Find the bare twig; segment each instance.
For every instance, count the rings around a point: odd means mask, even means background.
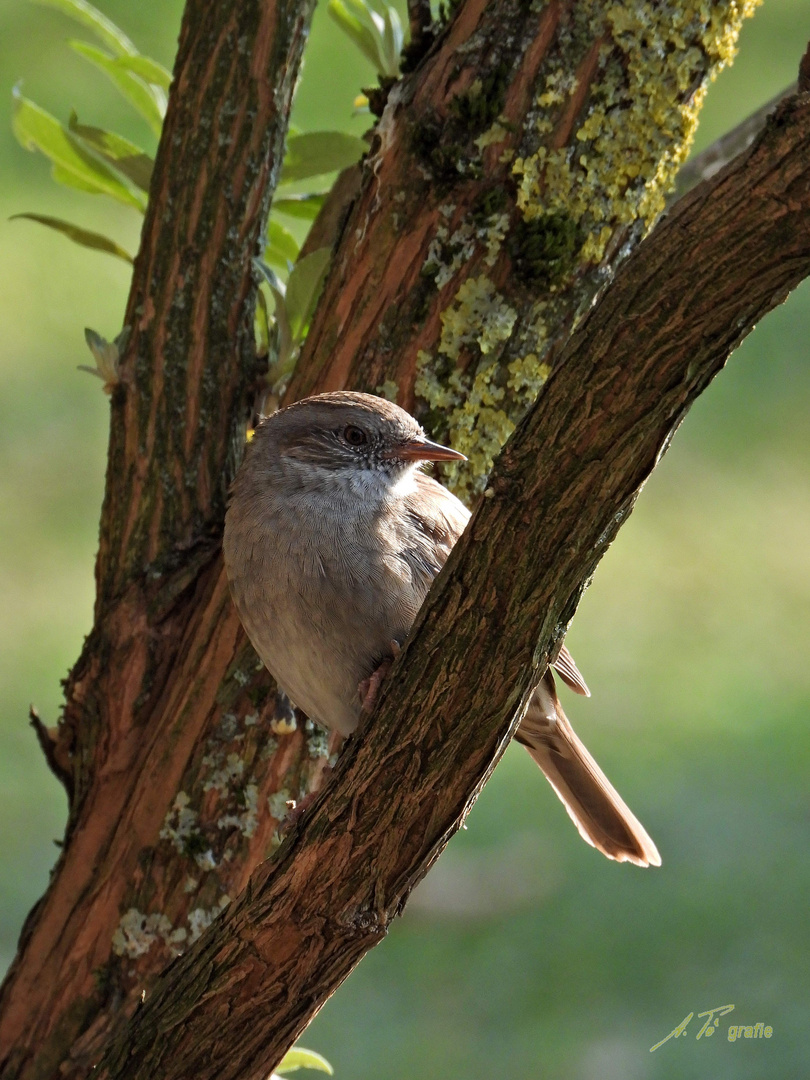
[[[708,147],[685,163],[677,175],[675,189],[667,201],[670,206],[700,182],[711,178],[735,157],[751,145],[764,128],[767,121],[781,101],[797,92],[798,84],[794,83],[763,105],[738,125],[723,135]]]
[[[38,742],[51,771],[65,788],[70,802],[73,796],[73,774],[69,766],[62,757],[58,740],[58,728],[50,729],[43,724],[36,708],[33,704],[29,707],[29,721],[34,730]]]

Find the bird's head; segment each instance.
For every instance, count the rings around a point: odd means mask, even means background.
[[[304,399],[259,422],[250,451],[264,462],[271,461],[285,473],[293,473],[300,482],[320,487],[344,482],[365,487],[391,484],[428,461],[466,460],[463,454],[429,440],[416,420],[400,407],[382,398],[354,392],[333,392]]]

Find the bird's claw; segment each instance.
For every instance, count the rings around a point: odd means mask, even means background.
[[[367,712],[371,711],[375,705],[381,684],[393,665],[394,662],[401,652],[401,645],[395,638],[390,641],[391,656],[385,658],[370,676],[360,682],[358,689],[362,709]]]

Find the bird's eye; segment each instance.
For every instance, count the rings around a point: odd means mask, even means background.
[[[343,436],[346,441],[350,446],[357,447],[363,446],[368,442],[368,438],[365,432],[357,426],[349,425],[344,429]]]

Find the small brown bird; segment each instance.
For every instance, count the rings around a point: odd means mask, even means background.
[[[428,440],[418,423],[397,405],[370,395],[338,391],[303,400],[261,421],[235,480],[225,526],[224,555],[233,598],[249,638],[280,686],[310,718],[347,736],[355,730],[373,678],[406,637],[427,592],[471,516],[460,500],[420,469],[427,462],[464,458],[461,454]],[[516,736],[544,772],[584,839],[610,858],[642,865],[660,865],[659,851],[574,732],[559,703],[550,669],[537,688]],[[590,694],[569,652],[563,647],[553,666],[563,681],[579,694]]]

